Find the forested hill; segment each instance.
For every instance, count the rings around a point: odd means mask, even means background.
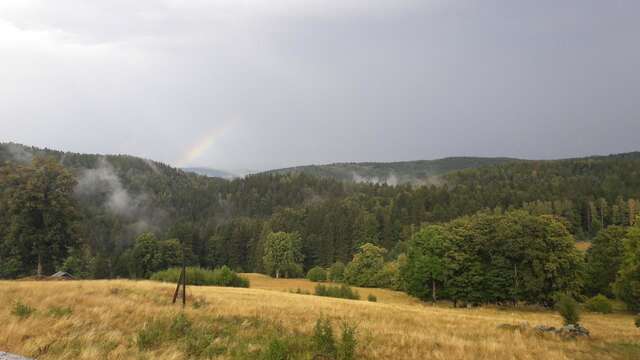
[[[34,156],[47,155],[61,163],[75,178],[72,193],[78,215],[78,236],[91,254],[110,266],[100,276],[129,276],[132,243],[141,233],[149,231],[161,239],[178,239],[186,245],[189,262],[205,266],[228,265],[248,271],[262,271],[264,235],[271,231],[299,232],[301,238],[305,270],[317,264],[325,266],[339,260],[347,263],[360,244],[371,242],[389,250],[388,256],[392,257],[403,251],[404,244],[421,224],[443,222],[488,209],[495,213],[511,209],[524,209],[533,214],[553,214],[563,218],[571,232],[578,238],[591,238],[603,227],[614,224],[629,225],[638,212],[640,193],[640,153],[550,161],[510,161],[447,173],[439,177],[439,184],[422,186],[356,183],[309,175],[305,173],[252,175],[241,179],[225,180],[188,173],[160,163],[124,155],[107,156],[67,153],[0,143],[0,264],[23,264],[4,269],[0,266],[0,277],[21,275],[33,270],[33,253],[27,248],[21,250],[20,260],[15,260],[16,250],[24,240],[15,234],[16,219],[4,211],[17,203],[11,196],[22,178],[14,176],[27,167]],[[34,172],[22,171],[26,180]],[[52,270],[58,259],[49,264]]]
[[[235,174],[221,170],[212,168],[202,167],[188,167],[186,168],[182,168],[183,171],[189,172],[210,177],[214,177],[226,179],[230,180],[239,176]]]
[[[277,174],[303,173],[308,175],[331,178],[342,181],[351,181],[359,183],[366,183],[394,185],[411,183],[415,185],[434,184],[439,184],[439,176],[456,171],[461,170],[518,161],[518,159],[508,158],[462,157],[450,157],[442,159],[395,162],[371,162],[349,163],[336,163],[324,165],[315,165],[292,167],[267,171],[266,173]]]
[[[112,248],[119,244],[129,244],[137,234],[146,230],[165,232],[184,223],[213,227],[236,217],[269,217],[275,208],[299,205],[312,198],[330,198],[331,194],[344,195],[342,188],[338,183],[308,177],[278,178],[258,177],[229,181],[219,178],[204,176],[174,168],[162,163],[126,155],[83,154],[30,147],[13,143],[0,143],[0,164],[28,164],[36,157],[53,158],[73,174],[77,182],[74,191],[74,196],[81,208],[86,224],[85,237],[97,247]]]

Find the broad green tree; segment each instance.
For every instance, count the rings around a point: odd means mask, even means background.
[[[445,227],[440,225],[431,225],[423,228],[417,232],[409,242],[405,265],[401,269],[401,274],[407,285],[407,290],[410,294],[423,299],[430,295],[432,300],[437,302],[437,288],[443,286],[446,279],[448,272],[447,254],[451,251],[451,243],[453,234]]]
[[[186,259],[183,252],[183,244],[181,244],[179,240],[175,239],[169,239],[158,242],[159,260],[159,269],[166,269],[177,266],[182,265],[183,260],[188,263],[187,257]]]
[[[132,275],[137,278],[148,278],[155,272],[159,270],[162,262],[159,243],[154,234],[150,232],[145,232],[138,236],[135,241],[135,244],[132,250],[130,259],[131,263]]]
[[[359,247],[359,252],[354,255],[353,259],[346,267],[344,274],[345,281],[349,284],[357,286],[368,287],[375,287],[379,284],[376,282],[378,274],[382,269],[384,265],[384,256],[386,250],[370,243],[367,243]]]
[[[594,296],[598,294],[603,294],[609,297],[613,297],[613,291],[612,286],[620,269],[623,260],[624,252],[624,239],[627,233],[626,229],[620,226],[609,226],[607,229],[601,230],[593,240],[591,246],[587,251],[585,265],[585,293],[590,296]]]
[[[274,275],[278,279],[282,273],[288,277],[293,274],[301,272],[303,258],[301,250],[301,241],[299,233],[273,232],[268,234],[265,240],[264,250],[263,263],[268,273]]]
[[[551,306],[557,293],[580,294],[582,262],[580,253],[575,249],[575,241],[561,221],[550,215],[535,216],[523,211],[512,211],[504,214],[480,213],[470,217],[461,218],[444,225],[432,225],[422,228],[409,242],[406,265],[402,267],[402,273],[409,293],[422,298],[430,296],[434,300],[439,287],[440,297],[468,304],[501,303],[521,301]]]

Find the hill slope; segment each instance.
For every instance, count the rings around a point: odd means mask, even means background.
[[[384,183],[391,185],[410,183],[418,184],[429,183],[427,179],[460,170],[517,161],[519,159],[506,158],[458,157],[451,157],[435,160],[426,160],[393,162],[336,163],[324,165],[312,165],[270,170],[265,173],[276,174],[303,173],[310,175],[331,178],[342,181],[349,181],[369,183]]]
[[[253,288],[246,289],[190,286],[187,308],[182,313],[180,305],[170,304],[174,285],[145,281],[112,280],[108,281],[68,281],[64,282],[0,281],[0,287],[7,290],[0,292],[0,346],[3,350],[40,359],[97,359],[150,358],[166,359],[205,358],[243,359],[285,358],[264,356],[275,338],[295,359],[312,359],[315,352],[312,337],[315,321],[323,315],[332,320],[334,337],[340,339],[340,324],[344,321],[357,325],[357,359],[518,359],[568,359],[591,360],[636,359],[640,354],[636,330],[631,315],[614,314],[606,315],[586,314],[581,323],[591,331],[591,340],[565,341],[553,336],[538,336],[530,327],[523,331],[497,329],[500,324],[519,324],[561,326],[561,319],[553,312],[519,310],[515,312],[491,308],[456,309],[437,306],[344,300]],[[17,300],[37,310],[24,320],[11,312]],[[285,288],[288,280],[279,280]]]
[[[441,186],[392,186],[341,181],[331,177],[316,177],[303,172],[258,174],[232,180],[208,177],[185,172],[157,162],[124,155],[96,155],[69,153],[10,144],[0,144],[0,168],[7,163],[26,162],[35,154],[45,154],[56,158],[76,177],[78,184],[75,194],[80,215],[80,234],[102,267],[99,276],[131,276],[130,252],[133,241],[142,231],[153,231],[159,239],[178,239],[187,245],[188,263],[208,267],[225,265],[246,271],[263,271],[262,252],[265,231],[299,232],[301,236],[305,271],[316,265],[327,266],[337,261],[349,262],[360,243],[371,242],[386,248],[391,258],[403,251],[403,245],[422,223],[440,223],[488,209],[524,209],[533,214],[551,214],[563,217],[572,233],[579,239],[589,239],[605,226],[633,224],[640,208],[640,152],[575,159],[540,161],[516,161],[497,159],[498,163],[446,173],[437,177]],[[15,258],[10,245],[0,246],[0,277],[27,275],[33,268],[33,255],[24,249],[19,268],[3,269],[2,265]],[[441,162],[438,171],[480,164],[466,158]],[[11,220],[0,212],[0,244],[11,244],[12,235],[5,224]],[[0,211],[4,205],[2,174],[0,170]],[[398,163],[400,167],[410,167],[410,163]]]

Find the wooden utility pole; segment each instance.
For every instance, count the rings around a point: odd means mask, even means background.
[[[183,285],[182,289],[183,291],[182,295],[183,309],[186,305],[186,285],[187,281],[186,267],[186,263],[184,259],[183,260],[183,267],[182,271],[183,275]]]
[[[175,290],[172,303],[175,304],[176,301],[178,296],[181,285],[182,285],[182,301],[183,309],[186,305],[186,261],[184,253],[184,248],[183,251],[183,259],[182,270],[179,277],[177,284],[176,290]]]

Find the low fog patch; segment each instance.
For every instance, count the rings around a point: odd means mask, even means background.
[[[163,210],[155,208],[151,205],[151,198],[145,193],[133,194],[124,187],[120,178],[116,173],[113,167],[106,158],[100,157],[97,163],[97,167],[92,169],[85,169],[79,173],[75,190],[76,197],[82,200],[89,201],[99,199],[99,206],[103,206],[109,212],[129,220],[132,223],[128,226],[134,233],[138,233],[156,228],[166,218],[166,214]]]
[[[24,146],[12,143],[7,143],[9,144],[4,144],[4,146],[14,161],[22,163],[30,163],[33,158],[33,154],[29,151]]]

